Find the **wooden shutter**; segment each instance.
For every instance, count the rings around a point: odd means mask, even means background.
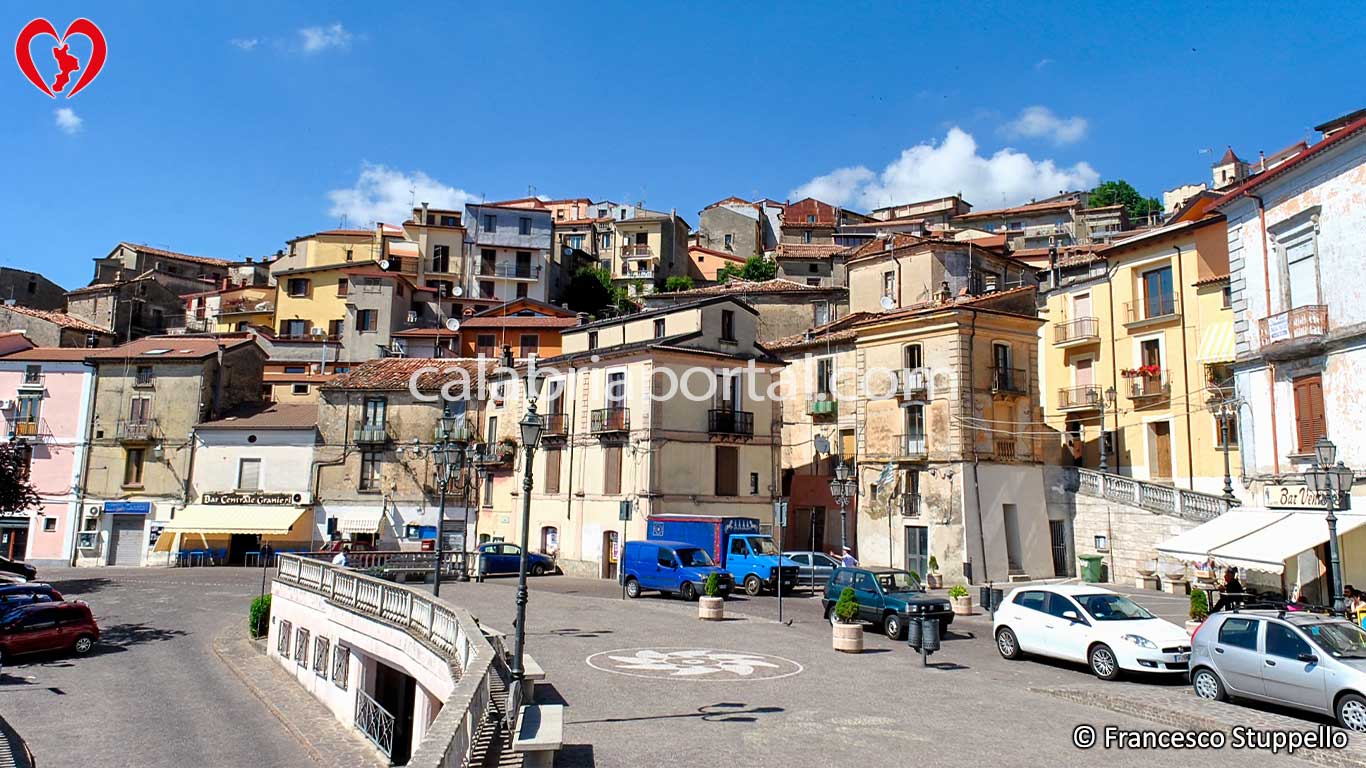
[[[545,469],[544,492],[550,494],[559,493],[561,464],[561,448],[550,448],[544,450],[545,458]]]
[[[1298,453],[1312,453],[1316,440],[1327,435],[1322,388],[1321,376],[1317,374],[1293,380],[1293,385]]]
[[[738,467],[737,448],[733,446],[715,446],[715,496],[738,496]]]
[[[609,446],[604,449],[604,493],[612,495],[621,493],[622,455],[622,446]]]

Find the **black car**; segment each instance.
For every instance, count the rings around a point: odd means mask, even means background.
[[[922,616],[938,619],[940,637],[944,637],[954,617],[950,600],[928,595],[915,575],[905,570],[882,567],[839,567],[834,570],[826,587],[822,602],[826,617],[834,622],[834,608],[844,588],[852,586],[859,609],[858,619],[881,627],[888,636],[897,640],[904,639],[907,619],[912,616]]]
[[[36,578],[37,573],[35,567],[27,563],[0,556],[0,572],[8,573],[23,577],[26,580],[31,581]]]
[[[30,582],[22,584],[0,584],[0,614],[7,613],[12,607],[38,602],[63,602],[64,596],[49,584],[36,582]]]

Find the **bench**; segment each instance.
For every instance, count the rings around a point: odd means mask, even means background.
[[[542,705],[530,704],[521,707],[518,717],[516,731],[512,745],[513,751],[522,754],[524,768],[549,768],[553,766],[556,753],[562,747],[563,737],[563,705]]]
[[[525,700],[529,702],[535,702],[535,687],[537,682],[545,680],[546,674],[544,670],[531,655],[523,653],[523,676],[525,691]]]

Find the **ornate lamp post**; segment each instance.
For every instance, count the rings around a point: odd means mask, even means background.
[[[453,416],[444,416],[439,419],[440,429],[439,440],[433,447],[432,453],[437,469],[437,475],[440,484],[436,542],[436,564],[434,573],[433,596],[439,596],[442,572],[445,558],[444,541],[445,535],[444,524],[446,516],[446,494],[453,474],[463,466],[468,442],[460,418]]]
[[[850,499],[855,496],[857,489],[856,483],[851,479],[852,471],[846,462],[842,459],[835,469],[835,479],[830,481],[830,487],[831,493],[839,507],[840,512],[841,544],[842,549],[847,549],[848,545],[847,531],[847,505]]]
[[[1336,461],[1336,446],[1323,436],[1314,445],[1314,463],[1304,472],[1307,484],[1324,502],[1329,535],[1330,570],[1333,582],[1333,612],[1341,613],[1345,608],[1337,526],[1336,511],[1342,511],[1350,508],[1350,491],[1354,481],[1354,472],[1340,461]]]
[[[509,724],[515,724],[520,707],[524,675],[524,658],[526,605],[528,601],[527,574],[530,515],[533,474],[532,470],[534,455],[545,428],[544,420],[536,411],[536,401],[534,397],[528,400],[527,412],[519,424],[525,455],[525,462],[522,487],[522,505],[520,539],[519,581],[517,589],[514,652],[511,668],[512,683],[509,692],[509,704],[507,714]]]
[[[1235,500],[1231,475],[1230,452],[1230,441],[1232,424],[1237,415],[1240,401],[1235,398],[1229,398],[1214,403],[1214,413],[1220,424],[1224,464],[1224,482],[1223,493],[1225,498],[1230,502]]]
[[[1103,473],[1108,472],[1108,443],[1106,435],[1106,409],[1107,403],[1113,411],[1116,402],[1117,394],[1115,387],[1110,386],[1103,393],[1100,404],[1100,446],[1099,471]]]

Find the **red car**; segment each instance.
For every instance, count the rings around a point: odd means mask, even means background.
[[[49,651],[70,651],[81,656],[92,650],[100,635],[100,631],[87,605],[79,600],[57,603],[36,603],[19,607],[0,615],[0,661],[8,661],[11,656]]]

